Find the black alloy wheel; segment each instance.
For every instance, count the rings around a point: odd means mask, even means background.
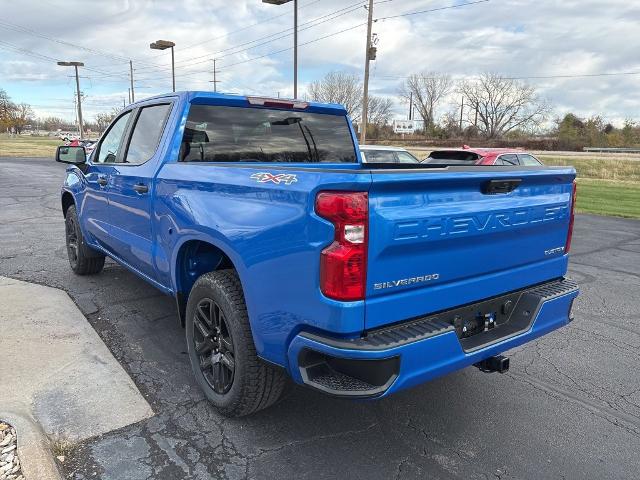
[[[196,381],[209,401],[222,414],[229,417],[239,417],[251,414],[276,403],[281,397],[287,384],[287,378],[284,369],[272,365],[260,359],[256,351],[240,278],[234,269],[223,269],[202,274],[193,285],[189,293],[185,317],[186,337],[189,358]]]
[[[75,205],[70,205],[65,213],[65,236],[67,252],[71,268],[74,273],[81,275],[87,275],[99,273],[103,268],[105,261],[105,256],[99,252],[89,247],[85,242],[79,223]]]
[[[194,324],[193,347],[199,361],[200,368],[206,381],[215,392],[221,395],[227,393],[233,384],[235,373],[235,362],[233,338],[224,313],[216,302],[208,298],[204,298],[198,304],[194,313]]]
[[[77,267],[79,251],[79,246],[78,241],[76,220],[74,216],[69,216],[65,222],[65,227],[66,239],[67,251],[70,264],[73,270]]]

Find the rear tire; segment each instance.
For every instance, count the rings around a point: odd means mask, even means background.
[[[71,205],[67,210],[65,217],[65,232],[67,251],[71,268],[77,275],[89,275],[99,273],[103,268],[105,261],[105,256],[88,246],[85,241],[81,230],[79,224],[75,205]]]
[[[198,383],[208,400],[226,417],[239,417],[249,415],[274,404],[281,396],[287,384],[285,372],[258,359],[254,344],[241,284],[237,274],[234,270],[219,270],[201,275],[191,290],[187,304],[186,323],[186,337],[192,369]]]

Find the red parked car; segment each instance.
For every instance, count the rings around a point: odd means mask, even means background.
[[[438,150],[431,152],[429,156],[423,160],[423,163],[443,164],[452,165],[466,165],[470,164],[479,165],[498,165],[539,166],[544,164],[534,156],[521,150],[514,149],[494,148],[472,148],[466,145],[459,149]]]

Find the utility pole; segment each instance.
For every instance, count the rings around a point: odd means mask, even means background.
[[[477,127],[478,113],[478,107],[476,104],[475,113],[474,126]]]
[[[128,88],[128,101],[130,105],[131,103],[131,90],[132,89]]]
[[[412,121],[413,100],[412,102],[413,93],[411,91],[410,93],[409,111],[409,115],[408,119]]]
[[[81,96],[79,83],[78,68],[78,64],[74,65],[75,70],[78,105],[78,114],[79,130],[79,134],[81,140],[84,137],[83,124],[81,105]]]
[[[125,99],[124,96],[122,100],[123,100],[123,108],[127,107],[126,106]]]
[[[134,90],[133,73],[132,60],[129,61],[130,67],[130,83],[131,99],[131,103],[135,103]]]
[[[373,5],[373,0],[369,0],[367,29],[366,50],[365,64],[364,83],[361,129],[360,143],[365,145],[366,139],[367,118],[368,112],[368,93],[369,71],[369,65],[371,58],[371,33],[372,27]]]
[[[213,62],[213,79],[212,84],[213,82],[213,88],[214,92],[217,92],[217,85],[218,81],[216,76],[217,74],[216,64],[216,60],[214,57]]]
[[[464,95],[461,100],[460,117],[459,124],[459,128],[462,132],[463,113],[464,103]]]

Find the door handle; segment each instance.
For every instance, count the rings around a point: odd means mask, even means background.
[[[135,184],[133,187],[133,188],[137,193],[142,194],[147,193],[148,191],[148,186],[144,184]]]
[[[100,186],[106,186],[108,182],[108,181],[107,177],[103,176],[99,176],[101,177],[98,177],[97,182]]]
[[[504,194],[509,193],[517,188],[520,183],[521,183],[522,179],[495,179],[484,182],[482,186],[482,193],[487,194]]]

